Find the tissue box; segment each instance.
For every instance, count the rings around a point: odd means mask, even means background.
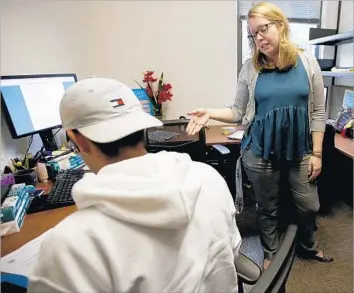
[[[16,216],[21,205],[24,200],[29,197],[25,184],[17,184],[12,186],[7,198],[4,201],[1,207],[1,223],[8,222],[15,220]]]
[[[14,233],[19,232],[23,224],[26,213],[30,200],[29,196],[27,196],[23,199],[15,219],[14,221],[3,223],[0,226],[0,235],[1,237],[7,235],[13,234]]]

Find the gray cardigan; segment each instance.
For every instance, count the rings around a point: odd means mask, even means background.
[[[309,122],[311,132],[325,132],[325,121],[326,117],[324,101],[324,85],[321,70],[315,57],[310,54],[301,52],[299,55],[308,75],[310,89],[308,102]],[[254,67],[251,59],[248,59],[243,66],[240,73],[238,81],[236,97],[232,106],[231,107],[234,117],[234,121],[237,123],[242,122],[245,131],[245,135],[248,135],[248,131],[255,115],[255,103],[254,92],[258,74]],[[236,191],[235,202],[236,212],[239,213],[243,210],[243,200],[241,159],[242,153],[236,163]]]
[[[322,78],[321,70],[315,57],[310,54],[301,52],[299,55],[308,75],[310,89],[308,102],[309,122],[311,132],[325,132],[325,122],[326,116],[325,109],[323,76]],[[258,74],[253,65],[252,59],[248,59],[243,66],[239,75],[236,97],[231,108],[234,116],[234,122],[239,123],[241,121],[246,131],[253,121],[255,114],[255,104],[254,91],[257,80]]]

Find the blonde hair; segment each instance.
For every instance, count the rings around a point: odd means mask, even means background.
[[[250,9],[248,13],[248,18],[257,17],[261,17],[275,23],[275,24],[279,30],[279,23],[283,25],[282,30],[280,30],[279,53],[277,67],[281,70],[287,69],[296,65],[297,63],[298,54],[301,50],[290,41],[289,34],[289,24],[287,19],[281,9],[277,6],[271,3],[267,2],[262,2],[257,4]],[[274,65],[270,64],[268,58],[258,49],[253,40],[252,48],[253,54],[253,58],[252,56],[254,66],[257,71],[264,69],[270,69],[274,68]]]

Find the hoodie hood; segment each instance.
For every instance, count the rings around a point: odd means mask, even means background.
[[[109,165],[101,169],[97,175],[87,174],[73,187],[72,194],[78,209],[95,208],[111,217],[134,224],[159,228],[178,229],[186,227],[193,215],[196,203],[202,186],[196,165],[187,154],[163,151],[156,154],[149,154]]]

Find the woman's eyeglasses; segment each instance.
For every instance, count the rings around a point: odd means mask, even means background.
[[[269,29],[269,25],[270,26],[274,24],[274,22],[270,22],[270,23],[260,26],[257,31],[253,33],[248,35],[248,37],[251,41],[255,41],[257,37],[258,34],[262,35],[260,36],[264,36],[268,33]]]

